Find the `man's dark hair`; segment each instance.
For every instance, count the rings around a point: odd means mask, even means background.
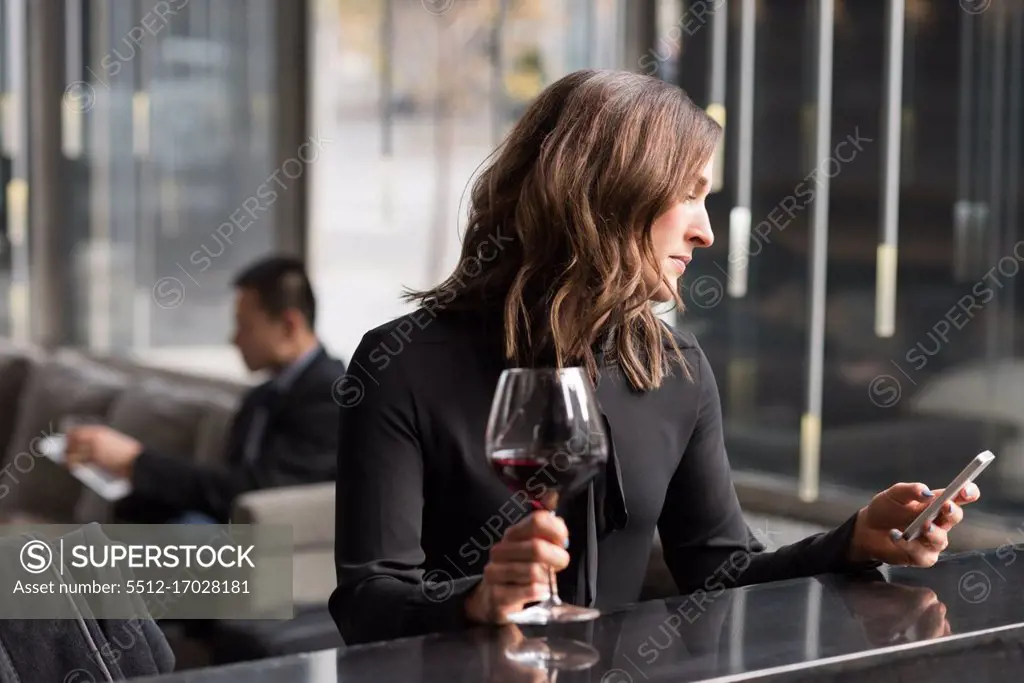
[[[316,308],[315,297],[303,262],[296,257],[278,256],[263,259],[249,266],[234,279],[234,287],[255,291],[261,306],[265,312],[277,319],[288,309],[296,309],[304,316],[310,329],[314,329]]]

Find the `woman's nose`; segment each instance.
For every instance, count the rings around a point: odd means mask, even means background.
[[[693,223],[688,229],[687,240],[696,248],[708,248],[712,246],[714,241],[714,235],[709,221],[705,219],[704,221]]]

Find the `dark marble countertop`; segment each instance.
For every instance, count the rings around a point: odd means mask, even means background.
[[[169,675],[156,679],[164,683],[319,683],[350,682],[453,683],[457,682],[536,683],[545,681],[607,683],[715,681],[811,681],[926,680],[1019,681],[1024,659],[1024,534],[997,550],[947,556],[931,569],[888,568],[852,577],[827,576],[789,581],[638,604],[606,615],[591,623],[545,627],[503,627],[429,636]],[[562,647],[568,640],[592,664],[581,670],[539,671],[511,661],[504,653],[525,638],[547,636]]]

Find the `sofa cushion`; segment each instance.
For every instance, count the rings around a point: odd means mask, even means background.
[[[0,487],[0,512],[9,513],[14,510],[40,516],[56,522],[72,523],[74,507],[82,489],[82,485],[62,467],[53,463],[39,452],[40,439],[59,432],[59,418],[70,415],[96,416],[104,419],[116,398],[126,388],[129,378],[127,374],[68,350],[62,350],[55,353],[32,372],[19,405],[16,427],[7,449]]]
[[[14,345],[3,341],[0,345],[0,454],[5,453],[15,430],[19,403],[26,386],[29,375],[33,368],[42,358],[42,353],[33,348]]]
[[[336,570],[334,558],[335,520],[334,512],[336,485],[333,481],[247,492],[236,500],[232,518],[233,523],[258,525],[266,524],[291,526],[292,556],[293,601],[295,605],[325,604],[337,584]]]
[[[110,427],[139,440],[147,447],[162,453],[188,459],[195,459],[199,427],[210,410],[210,391],[204,387],[164,376],[147,376],[138,373],[132,382],[115,400],[109,411],[107,423]],[[112,505],[93,491],[86,489],[82,493],[73,516],[78,523],[113,521]]]
[[[252,383],[240,383],[198,376],[158,367],[143,366],[127,359],[111,359],[110,363],[114,366],[131,372],[134,377],[163,379],[178,385],[184,385],[198,392],[206,406],[205,411],[198,425],[193,451],[197,462],[216,463],[222,461],[225,451],[228,430],[244,393],[252,388]]]
[[[141,441],[148,447],[162,452],[192,458],[195,449],[197,430],[205,412],[205,401],[200,390],[157,377],[145,377],[135,381],[120,394],[111,407],[108,417],[108,426]]]
[[[241,396],[224,392],[218,391],[209,393],[206,398],[206,412],[198,426],[195,447],[195,456],[197,462],[209,464],[221,463],[225,457],[229,432],[237,410],[241,402]]]

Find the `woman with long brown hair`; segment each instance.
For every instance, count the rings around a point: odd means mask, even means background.
[[[558,570],[558,594],[572,603],[608,608],[638,599],[656,528],[660,534],[665,560],[681,593],[852,569],[876,562],[930,566],[947,544],[947,532],[962,519],[961,505],[978,499],[977,486],[968,486],[917,541],[893,540],[893,529],[905,527],[934,495],[924,484],[898,484],[883,492],[840,527],[767,554],[744,523],[725,452],[718,390],[707,359],[694,338],[664,325],[651,309],[651,302],[680,302],[676,285],[696,251],[714,242],[705,205],[720,128],[677,87],[653,78],[625,72],[586,70],[566,75],[538,96],[491,159],[472,189],[468,228],[460,261],[452,275],[434,289],[409,295],[421,308],[367,333],[354,355],[341,391],[336,560],[339,581],[330,608],[346,642],[355,643],[505,621],[508,615],[546,596],[549,571]],[[505,367],[584,367],[591,378],[614,445],[595,512],[558,516],[521,506],[493,473],[483,451],[491,397]]]

